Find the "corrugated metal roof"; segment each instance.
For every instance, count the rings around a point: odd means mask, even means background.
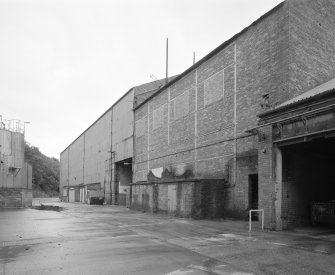
[[[162,79],[132,87],[109,108],[100,116],[74,140],[60,153],[60,155],[65,151],[73,144],[86,132],[96,123],[105,115],[117,104],[127,95],[129,94],[131,90],[139,88],[141,89],[136,92],[140,93],[138,94],[145,93],[152,90],[155,86],[157,91],[159,89],[158,85],[160,84],[158,83],[164,83],[165,79],[166,78]],[[169,80],[173,80],[176,76],[173,76],[169,78]]]
[[[294,103],[308,99],[320,94],[324,93],[335,88],[335,78],[314,88],[308,91],[281,104],[275,107],[275,109],[279,109],[280,108],[285,107]]]

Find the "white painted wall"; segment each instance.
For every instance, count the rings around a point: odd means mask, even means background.
[[[113,147],[113,151],[115,151],[115,162],[123,160],[129,158],[133,158],[133,110],[134,92],[132,89],[128,94],[119,101],[113,108],[112,139]]]
[[[103,116],[93,125],[85,132],[85,160],[84,165],[85,175],[84,184],[92,183],[96,183],[100,182],[102,186],[107,175],[105,175],[106,169],[106,162],[110,159],[111,155],[110,151],[111,149],[111,115],[112,111],[110,110]]]
[[[77,186],[81,184],[100,183],[102,187],[106,176],[106,161],[110,158],[111,142],[111,110],[109,110],[92,125],[66,149],[60,154],[60,188],[67,186]]]
[[[60,186],[59,191],[63,190],[63,187],[68,186],[69,182],[69,176],[68,178],[69,172],[68,167],[69,161],[68,163],[69,157],[68,155],[69,149],[67,149],[61,153],[60,158]],[[66,194],[63,194],[63,196],[67,196],[67,192]]]
[[[84,135],[81,135],[71,146],[68,150],[69,158],[69,185],[78,185],[83,183],[83,162],[84,156],[83,152],[84,140]]]

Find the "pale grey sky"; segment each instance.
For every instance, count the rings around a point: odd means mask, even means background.
[[[58,158],[61,152],[120,97],[134,86],[151,81],[149,76],[153,74],[158,78],[165,77],[165,39],[169,37],[169,75],[179,74],[192,65],[194,51],[198,60],[281,2],[280,0],[105,0],[0,0],[0,115],[7,119],[18,119],[31,122],[26,128],[26,140],[41,150],[44,154]]]

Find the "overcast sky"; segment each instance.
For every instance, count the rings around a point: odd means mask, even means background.
[[[192,65],[194,51],[198,60],[282,1],[278,0],[111,0],[107,1],[99,0],[0,0],[0,115],[7,119],[18,119],[31,122],[26,128],[26,140],[32,145],[38,147],[44,154],[58,158],[60,153],[64,149],[131,87],[151,81],[150,75],[154,74],[158,78],[163,78],[165,74],[165,39],[169,37],[169,75],[179,74]]]

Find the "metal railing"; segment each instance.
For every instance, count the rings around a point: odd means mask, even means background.
[[[8,131],[20,133],[24,133],[25,127],[25,123],[22,123],[20,120],[16,119],[8,119],[10,120],[4,119],[0,114],[0,129],[8,130]]]
[[[261,223],[262,231],[264,230],[264,209],[253,209],[249,210],[249,232],[251,232],[252,226],[251,227],[252,219],[252,212],[261,212],[262,216],[261,214],[262,219]]]

